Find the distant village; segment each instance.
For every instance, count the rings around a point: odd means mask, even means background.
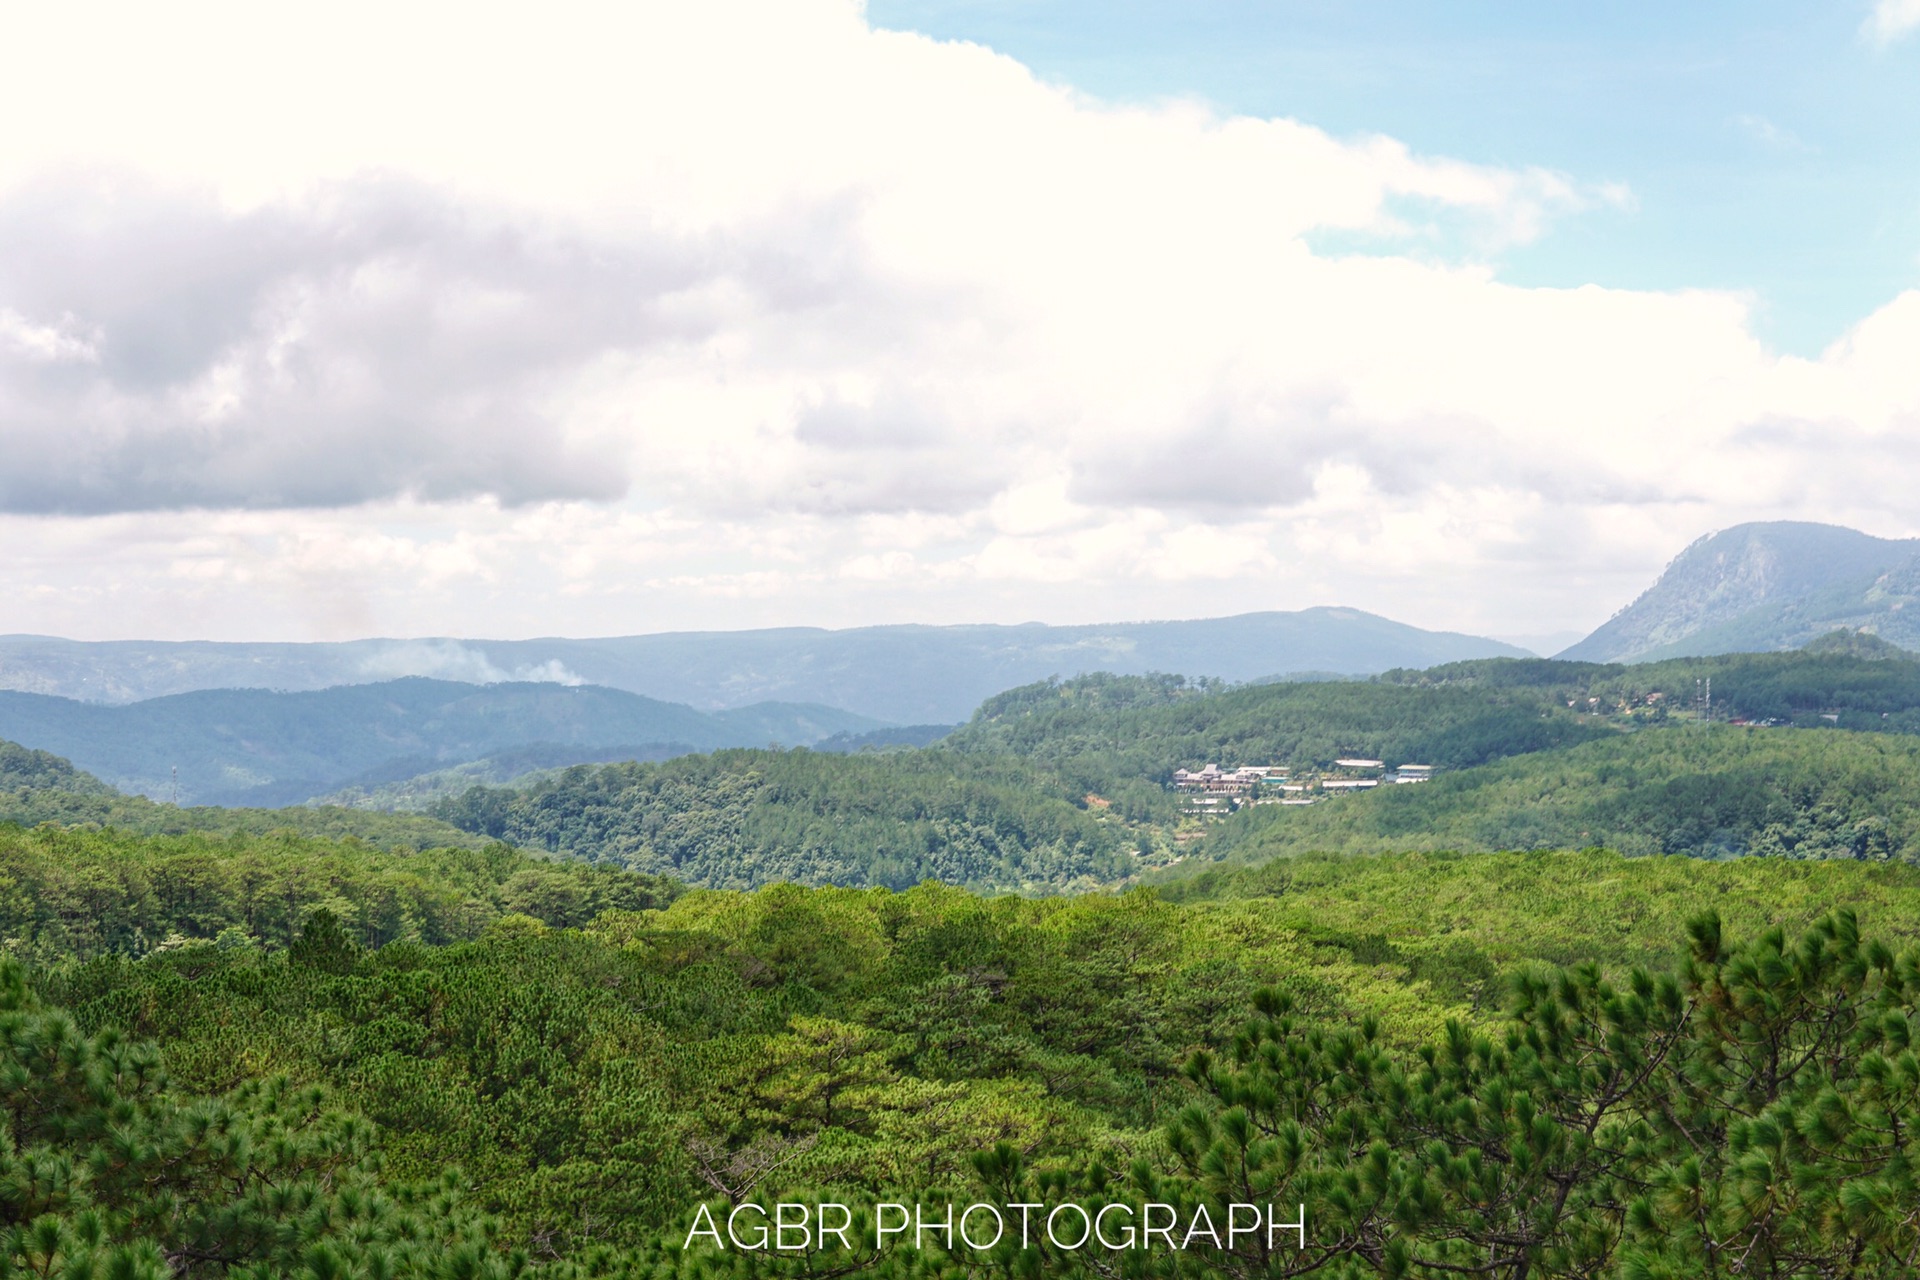
[[[1194,816],[1222,816],[1246,805],[1311,805],[1327,797],[1389,785],[1417,784],[1432,779],[1432,765],[1407,763],[1389,770],[1382,760],[1359,758],[1337,759],[1331,769],[1294,774],[1288,766],[1237,766],[1226,768],[1210,763],[1198,770],[1176,769],[1171,785],[1185,797],[1187,811]]]

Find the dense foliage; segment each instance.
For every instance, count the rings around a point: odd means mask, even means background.
[[[1920,744],[1903,736],[1693,725],[1664,731],[1614,736],[1565,751],[1518,757],[1475,770],[1441,775],[1420,786],[1388,788],[1300,809],[1263,808],[1237,815],[1208,838],[1207,854],[1249,860],[1308,850],[1439,849],[1473,850],[1575,848],[1598,845],[1627,852],[1880,860],[1920,858]]]
[[[58,756],[0,740],[0,822],[31,826],[47,823],[112,828],[137,833],[179,835],[194,833],[245,835],[291,832],[310,838],[359,840],[385,849],[410,849],[437,846],[484,847],[492,841],[439,821],[415,815],[358,811],[339,807],[302,807],[276,810],[203,807],[183,808],[121,793]]]
[[[1180,895],[987,900],[945,887],[689,893],[662,911],[610,911],[582,932],[508,918],[471,943],[362,948],[323,910],[283,950],[195,944],[52,967],[35,980],[52,1013],[15,988],[5,1037],[0,1101],[15,1108],[15,1169],[75,1169],[72,1193],[0,1201],[14,1270],[82,1256],[119,1274],[501,1275],[549,1270],[560,1276],[1442,1276],[1901,1275],[1914,1245],[1911,1112],[1920,1095],[1911,1041],[1920,957],[1861,940],[1849,904],[1873,920],[1920,920],[1920,870],[1900,865],[1631,859],[1595,854],[1295,861],[1213,876]],[[1224,1223],[1234,1201],[1307,1205],[1307,1248],[1199,1241],[1190,1252],[1018,1249],[873,1248],[867,1218],[856,1249],[784,1257],[681,1247],[700,1204],[921,1202],[1165,1203]],[[1537,967],[1545,947],[1602,961],[1560,970]],[[0,1187],[61,1185],[21,1171]]]
[[[565,770],[521,789],[476,788],[441,803],[470,848],[429,840],[443,823],[339,811],[201,811],[128,799],[57,758],[0,744],[0,808],[45,824],[0,832],[0,1280],[307,1275],[314,1280],[682,1280],[727,1276],[944,1280],[1166,1277],[1895,1277],[1920,1267],[1913,1117],[1920,1106],[1920,743],[1902,735],[1700,724],[1684,703],[1697,669],[1492,661],[1377,682],[1225,688],[1165,678],[1095,677],[1012,690],[938,748],[852,755],[768,750]],[[874,1240],[877,1203],[1164,1206],[1182,1222],[1218,1223],[1181,1250]],[[1855,641],[1827,653],[1712,660],[1717,708],[1784,708],[1783,722],[1901,727],[1909,661]],[[1348,752],[1443,765],[1434,781],[1292,807],[1256,806],[1190,839],[1163,784],[1172,767],[1211,760],[1320,766]],[[713,1247],[689,1230],[748,1205],[852,1204],[853,1244],[782,1255]],[[1251,1203],[1307,1207],[1302,1243],[1225,1231]],[[1164,881],[1132,892],[991,898],[924,878],[1031,893],[1139,879]],[[385,846],[294,831],[292,826],[373,822]]]
[[[742,889],[779,881],[904,888],[929,878],[978,888],[1023,891],[1086,888],[1129,876],[1140,862],[1140,835],[1040,763],[935,750],[844,755],[803,751],[729,751],[662,762],[573,769],[523,790],[478,787],[435,808],[434,814],[469,831],[521,845],[673,876],[691,884]]]
[[[646,1247],[711,1194],[742,1195],[764,1177],[858,1195],[967,1177],[972,1155],[1007,1140],[1038,1161],[1067,1163],[1103,1141],[1150,1148],[1155,1117],[1185,1094],[1177,1073],[1188,1047],[1227,1034],[1257,986],[1285,971],[1283,934],[1231,960],[1218,955],[1228,936],[1149,898],[987,902],[956,890],[908,892],[770,889],[753,896],[694,894],[655,919],[610,918],[589,935],[501,927],[478,942],[440,949],[400,946],[366,954],[344,946],[271,956],[193,948],[134,963],[115,957],[66,972],[53,985],[86,1022],[162,1039],[177,1073],[215,1091],[248,1074],[279,1072],[330,1081],[383,1128],[390,1167],[409,1178],[460,1163],[482,1204],[504,1215],[515,1240],[540,1252],[570,1254],[599,1243]]]
[[[518,1267],[493,1247],[494,1224],[465,1207],[454,1177],[419,1186],[382,1183],[371,1128],[364,1119],[330,1106],[324,1091],[275,1079],[245,1081],[215,1097],[174,1089],[156,1047],[109,1032],[85,1035],[63,1011],[44,1007],[28,990],[18,963],[0,959],[0,1196],[0,1274],[82,1280],[162,1280],[166,1277],[304,1275],[319,1280],[358,1275],[506,1280]]]
[[[1067,891],[1122,881],[1171,861],[1181,809],[1165,784],[1175,768],[1218,760],[1323,766],[1356,751],[1463,768],[1512,753],[1552,749],[1614,732],[1535,696],[1520,699],[1473,689],[1419,689],[1361,683],[1289,683],[1232,689],[1170,677],[1094,676],[1024,687],[989,700],[971,722],[931,749],[846,757],[806,752],[732,751],[662,762],[573,769],[519,788],[474,788],[429,812],[471,833],[678,877],[692,884],[743,889],[780,880],[903,888],[929,878],[981,889]]]
[[[477,788],[439,802],[433,814],[473,834],[666,874],[703,886],[746,888],[776,881],[905,887],[928,877],[981,889],[1064,891],[1164,874],[1173,861],[1244,860],[1309,850],[1578,848],[1596,844],[1631,852],[1873,859],[1920,856],[1920,770],[1906,741],[1843,730],[1920,728],[1920,662],[1862,652],[1858,636],[1835,652],[1732,656],[1630,667],[1538,660],[1489,659],[1363,682],[1288,683],[1231,688],[1173,677],[1092,676],[1028,686],[991,698],[972,720],[933,748],[847,758],[802,752],[726,752],[656,764],[570,770],[522,788]],[[1438,766],[1434,783],[1334,798],[1311,808],[1260,807],[1204,828],[1191,822],[1167,784],[1174,769],[1212,762],[1282,764],[1312,772],[1348,754]],[[1713,679],[1715,717],[1774,722],[1765,732],[1709,725],[1692,691]]]
[[[1341,757],[1360,756],[1462,769],[1511,755],[1572,745],[1610,733],[1537,691],[1473,687],[1421,687],[1361,682],[1290,682],[1226,688],[1173,677],[1094,676],[1017,688],[987,701],[972,720],[946,739],[947,747],[964,753],[1001,753],[1042,760],[1070,777],[1077,789],[1131,798],[1136,815],[1166,814],[1165,785],[1178,767],[1196,768],[1208,762],[1286,765],[1302,769],[1325,768]]]
[[[355,841],[317,840],[285,831],[263,837],[235,834],[145,838],[114,830],[61,829],[51,824],[30,830],[0,825],[0,939],[11,954],[46,961],[111,952],[135,955],[199,939],[239,948],[289,946],[315,909],[327,909],[357,944],[375,946],[402,939],[439,943],[471,938],[504,915],[519,914],[557,925],[581,925],[609,909],[637,910],[664,905],[678,889],[673,883],[574,863],[540,861],[498,844],[482,850],[444,848],[405,854],[386,853]]]
[[[1628,665],[1546,660],[1492,659],[1449,664],[1422,671],[1391,671],[1377,678],[1380,682],[1410,687],[1497,690],[1516,697],[1532,693],[1552,702],[1614,716],[1626,715],[1643,723],[1671,711],[1702,716],[1706,681],[1712,680],[1712,717],[1883,732],[1920,733],[1920,657],[1857,633],[1841,632],[1796,652],[1716,655]]]
[[[1227,1056],[1197,1055],[1189,1068],[1207,1100],[1180,1113],[1170,1136],[1180,1167],[1214,1203],[1263,1197],[1320,1206],[1317,1239],[1292,1259],[1250,1248],[1163,1274],[1379,1276],[1474,1274],[1504,1277],[1891,1276],[1911,1274],[1920,1256],[1913,1112],[1920,1103],[1920,956],[1862,943],[1854,917],[1843,912],[1791,941],[1779,930],[1732,948],[1712,916],[1695,923],[1690,961],[1679,974],[1607,977],[1595,965],[1518,981],[1510,1020],[1498,1035],[1477,1035],[1459,1022],[1411,1059],[1385,1050],[1368,1024],[1326,1032],[1300,1022],[1285,999],[1269,992]],[[1151,1170],[1135,1178],[1157,1191]]]
[[[1903,944],[1920,943],[1920,872],[1908,864],[1744,859],[1708,863],[1686,856],[1625,857],[1599,849],[1572,852],[1318,854],[1274,859],[1249,866],[1223,865],[1170,882],[1157,891],[1164,899],[1184,904],[1260,901],[1265,919],[1296,932],[1317,948],[1337,947],[1373,964],[1404,967],[1411,976],[1432,978],[1430,997],[1459,987],[1460,980],[1537,961],[1569,967],[1591,962],[1615,971],[1637,964],[1675,969],[1685,958],[1687,922],[1710,910],[1723,918],[1730,933],[1753,936],[1775,925],[1804,928],[1840,904],[1856,910]]]

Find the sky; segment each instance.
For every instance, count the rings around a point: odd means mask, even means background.
[[[1694,537],[1750,519],[1815,519],[1901,537],[1920,526],[1920,0],[1539,6],[1255,0],[703,0],[703,4],[93,4],[15,9],[0,66],[0,629],[89,639],[595,635],[776,625],[1129,620],[1349,604],[1422,626],[1525,637],[1584,632],[1623,606]]]

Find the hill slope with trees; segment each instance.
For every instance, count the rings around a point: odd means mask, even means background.
[[[707,887],[748,888],[777,881],[905,888],[928,878],[993,891],[1054,892],[1113,883],[1133,875],[1154,847],[1149,833],[1085,798],[1070,781],[1030,761],[935,750],[860,755],[739,750],[653,763],[573,768],[527,788],[474,788],[433,808],[432,815],[470,832],[534,849],[667,875]]]
[[[312,838],[354,839],[384,850],[406,850],[444,846],[483,849],[491,840],[424,816],[329,807],[262,809],[176,806],[124,794],[58,756],[0,740],[0,823],[32,827],[45,823],[153,835],[260,835],[289,832]]]
[[[1689,659],[1635,666],[1499,658],[1389,674],[1367,682],[1298,682],[1232,687],[1174,677],[1092,676],[1025,686],[987,700],[971,720],[929,749],[838,757],[806,752],[729,752],[659,763],[567,770],[527,787],[480,787],[441,800],[430,812],[465,831],[569,856],[604,859],[716,887],[748,887],[777,880],[904,887],[930,877],[983,889],[1053,892],[1161,873],[1175,859],[1253,858],[1314,849],[1614,847],[1634,852],[1884,858],[1920,856],[1920,830],[1901,790],[1920,781],[1909,731],[1920,730],[1920,663],[1849,634],[1812,652]],[[1216,825],[1196,826],[1169,785],[1174,770],[1215,762],[1322,770],[1349,756],[1438,766],[1434,782],[1328,799],[1313,807],[1257,807]],[[1768,730],[1705,722],[1749,718]]]
[[[1178,767],[1194,768],[1208,762],[1288,765],[1297,769],[1327,768],[1339,757],[1366,756],[1395,764],[1414,761],[1460,770],[1508,755],[1567,746],[1605,735],[1610,731],[1558,703],[1549,692],[1529,687],[1434,687],[1354,681],[1288,682],[1231,687],[1176,678],[1097,676],[1025,686],[988,699],[971,720],[944,739],[942,745],[958,753],[1019,756],[1067,773],[1088,791],[1139,793],[1127,784],[1144,782],[1160,793]]]
[[[1599,846],[1634,854],[1679,853],[1708,858],[1741,856],[1920,860],[1920,742],[1901,736],[1699,725],[1666,731],[1619,735],[1563,751],[1511,758],[1479,769],[1441,775],[1419,786],[1385,788],[1304,808],[1255,808],[1222,822],[1206,842],[1206,856],[1249,861],[1304,851],[1565,849]]]
[[[1742,653],[1627,664],[1604,664],[1542,659],[1477,661],[1382,674],[1380,682],[1416,687],[1503,692],[1510,697],[1532,696],[1601,718],[1622,727],[1656,727],[1674,718],[1761,722],[1802,727],[1905,733],[1920,732],[1920,657],[1867,633],[1839,630],[1820,636],[1798,651],[1760,654]],[[1705,701],[1711,680],[1711,705]]]
[[[581,926],[607,909],[640,910],[664,906],[680,891],[676,882],[577,863],[532,858],[505,846],[386,851],[355,840],[308,836],[285,829],[266,834],[143,836],[121,831],[60,828],[50,824],[30,830],[0,824],[0,936],[9,954],[42,962],[112,953],[136,955],[200,940],[245,947],[291,946],[304,920],[324,908],[353,942],[366,947],[407,940],[438,944],[473,938],[498,919],[515,913],[557,926]]]

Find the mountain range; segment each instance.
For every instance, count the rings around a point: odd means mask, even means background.
[[[113,705],[198,690],[244,688],[301,691],[414,676],[481,683],[520,682],[600,686],[706,710],[734,709],[765,701],[822,704],[891,724],[949,724],[964,719],[988,696],[1033,681],[1100,671],[1137,675],[1157,671],[1244,681],[1312,672],[1354,675],[1488,656],[1523,656],[1526,651],[1488,638],[1419,629],[1355,609],[1314,608],[1200,620],[1067,626],[1043,625],[884,626],[834,630],[812,628],[670,633],[596,639],[355,641],[342,643],[86,642],[31,636],[0,637],[0,688]]]
[[[1905,649],[1920,649],[1920,539],[1884,539],[1838,526],[1799,522],[1748,523],[1700,538],[1680,553],[1648,589],[1597,630],[1556,656],[1594,662],[1641,662],[1673,657],[1792,649],[1834,630],[1864,631]]]
[[[114,706],[17,691],[0,692],[0,737],[65,758],[123,791],[181,803],[268,807],[292,804],[349,787],[372,787],[459,764],[510,754],[488,777],[510,777],[531,769],[613,759],[655,759],[730,746],[802,745],[869,734],[879,726],[868,718],[826,707],[771,702],[711,713],[608,688],[525,682],[478,685],[418,677],[295,693],[254,690],[203,690]]]
[[[1238,682],[1425,668],[1474,658],[1528,656],[1514,646],[1471,635],[1423,630],[1354,609],[1317,608],[1188,621],[1068,626],[900,626],[659,634],[597,639],[483,640],[367,640],[341,643],[85,642],[26,636],[0,637],[0,737],[59,754],[127,792],[197,804],[277,806],[329,795],[356,803],[393,792],[417,799],[569,765],[775,743],[837,751],[928,743],[1001,691],[1053,677],[1160,672]],[[1703,537],[1681,552],[1643,594],[1559,657],[1602,663],[1793,649],[1833,633],[1920,650],[1920,539],[1888,540],[1828,524],[1750,523]]]

